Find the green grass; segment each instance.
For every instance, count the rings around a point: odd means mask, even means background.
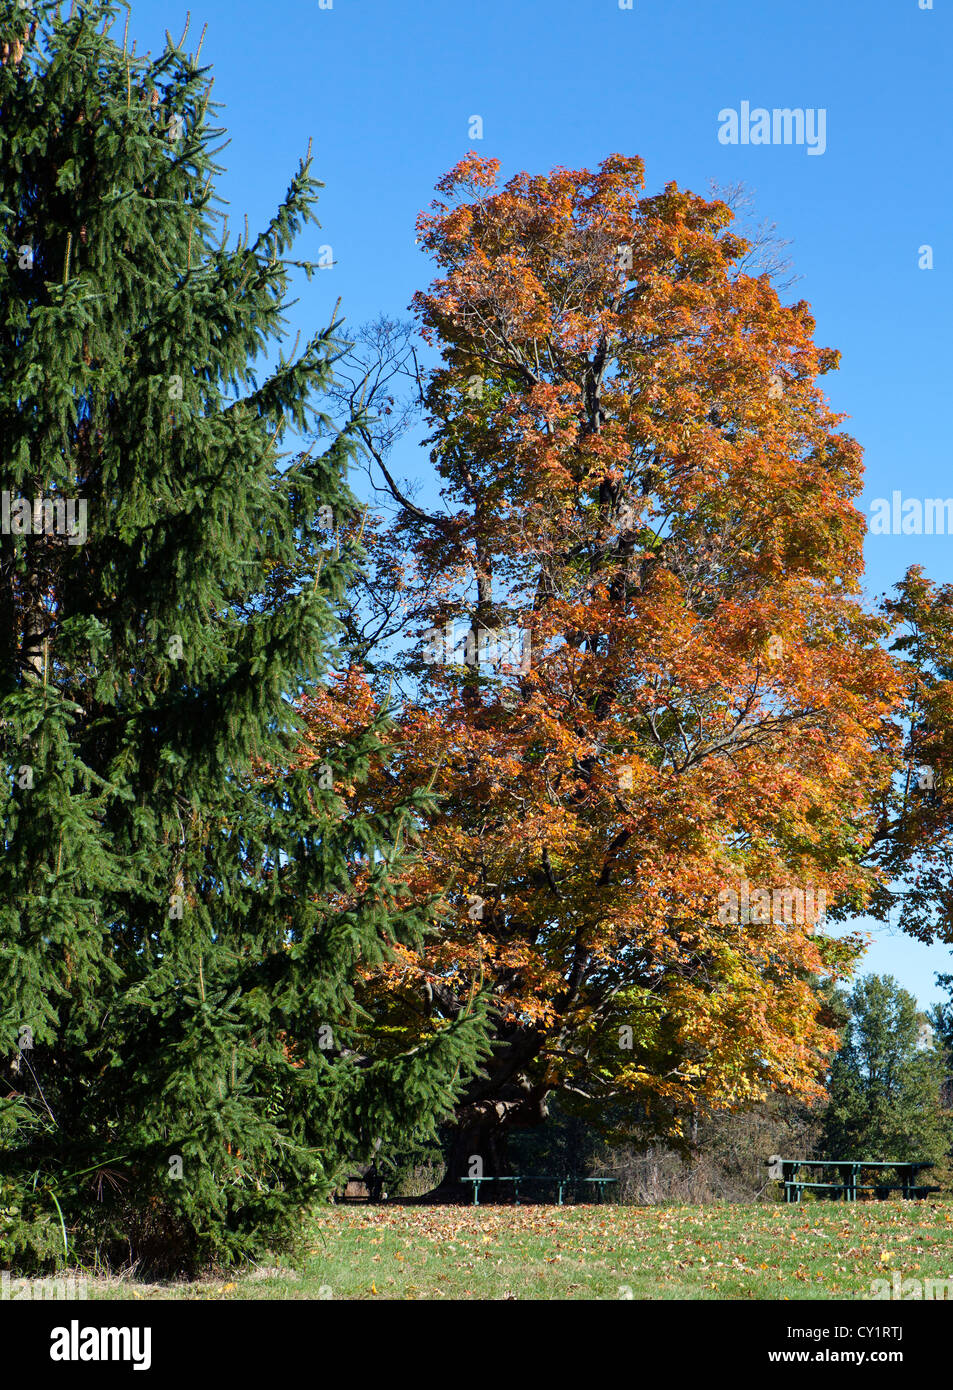
[[[248,1271],[188,1284],[144,1284],[124,1279],[88,1280],[91,1298],[285,1299],[617,1299],[631,1296],[636,1299],[870,1299],[872,1282],[898,1271],[902,1279],[953,1278],[953,1204],[891,1201],[845,1205],[823,1202],[792,1206],[777,1205],[647,1208],[612,1206],[431,1207],[355,1206],[321,1209],[307,1234],[306,1252],[295,1265]]]

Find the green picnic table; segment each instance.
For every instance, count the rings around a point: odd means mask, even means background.
[[[858,1192],[872,1192],[881,1200],[889,1197],[890,1191],[899,1190],[904,1199],[920,1199],[940,1189],[918,1181],[919,1172],[935,1167],[934,1163],[926,1161],[840,1160],[817,1160],[787,1159],[776,1154],[768,1159],[769,1177],[783,1184],[785,1203],[798,1203],[804,1190],[826,1191],[834,1198],[841,1198],[846,1201],[856,1201]],[[802,1170],[826,1170],[835,1169],[839,1175],[839,1181],[823,1180],[811,1181],[809,1176],[801,1177]],[[867,1171],[879,1171],[892,1171],[897,1177],[891,1181],[860,1181]]]
[[[558,1205],[564,1205],[564,1189],[581,1184],[591,1184],[598,1193],[600,1201],[604,1200],[606,1186],[617,1182],[618,1178],[606,1177],[575,1178],[564,1176],[528,1175],[516,1175],[499,1177],[467,1177],[460,1179],[461,1183],[473,1183],[473,1205],[479,1205],[479,1192],[482,1184],[495,1182],[503,1184],[512,1183],[515,1204],[520,1205],[520,1188],[522,1184],[533,1183],[544,1183],[556,1185],[558,1192]]]

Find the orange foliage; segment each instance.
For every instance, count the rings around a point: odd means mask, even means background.
[[[782,305],[769,279],[737,270],[747,244],[730,231],[730,210],[675,187],[644,197],[641,160],[612,155],[596,170],[517,176],[497,190],[495,162],[468,155],[437,187],[443,195],[417,227],[441,274],[415,302],[424,335],[442,352],[426,396],[445,510],[438,522],[405,510],[392,535],[423,637],[451,622],[469,633],[470,650],[409,658],[420,696],[402,712],[395,742],[398,776],[414,785],[434,780],[442,801],[425,823],[416,889],[445,895],[440,933],[426,957],[402,951],[377,980],[378,999],[399,1010],[425,990],[434,1010],[453,1013],[475,979],[486,978],[500,1005],[496,1070],[471,1090],[472,1106],[512,1115],[559,1087],[595,1105],[628,1097],[673,1116],[700,1103],[744,1104],[778,1088],[810,1095],[834,1038],[819,1002],[817,979],[840,971],[855,952],[804,921],[725,921],[725,893],[742,882],[859,905],[872,886],[861,859],[876,789],[884,784],[899,677],[878,642],[884,627],[859,605],[861,454],[816,384],[838,355],[815,345],[808,304]],[[528,662],[509,650],[481,659],[487,635],[521,631]]]

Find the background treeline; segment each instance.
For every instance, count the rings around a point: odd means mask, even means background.
[[[766,1158],[775,1153],[786,1157],[909,1161],[922,1158],[936,1165],[926,1180],[949,1192],[953,1151],[953,1040],[948,1002],[920,1012],[913,996],[889,976],[864,975],[850,991],[838,991],[832,1001],[842,1021],[842,1045],[828,1073],[824,1095],[814,1103],[776,1096],[748,1110],[700,1113],[689,1118],[678,1143],[647,1142],[630,1107],[610,1109],[599,1128],[556,1097],[542,1127],[513,1134],[507,1155],[512,1173],[580,1178],[600,1174],[617,1178],[616,1199],[642,1205],[779,1200],[780,1188],[767,1176]],[[408,1153],[382,1171],[391,1196],[422,1194],[439,1184],[447,1157],[437,1144],[429,1154]]]
[[[910,1161],[923,1158],[937,1165],[927,1180],[949,1191],[951,1151],[953,1147],[953,1051],[949,1025],[949,1005],[938,1005],[926,1015],[918,1010],[915,999],[891,978],[865,975],[847,992],[838,992],[833,1003],[844,1019],[841,1047],[827,1077],[825,1095],[815,1104],[775,1097],[747,1112],[701,1115],[687,1126],[688,1145],[678,1150],[654,1144],[641,1153],[638,1146],[601,1142],[591,1129],[560,1115],[555,1128],[567,1130],[566,1161],[619,1175],[621,1199],[643,1203],[772,1200],[780,1196],[777,1184],[766,1177],[767,1155],[780,1154],[787,1157]],[[538,1154],[532,1145],[520,1146],[519,1157],[534,1162]],[[556,1146],[539,1155],[556,1160],[562,1151]]]

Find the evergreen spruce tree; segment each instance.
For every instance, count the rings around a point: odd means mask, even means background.
[[[308,154],[266,230],[232,240],[214,208],[215,147],[209,71],[170,37],[159,57],[133,56],[116,4],[92,0],[69,11],[42,0],[0,0],[0,742],[3,852],[0,872],[0,1209],[0,1263],[36,1264],[64,1241],[72,1259],[98,1253],[169,1270],[279,1247],[307,1203],[327,1195],[344,1165],[432,1131],[480,1051],[480,1008],[407,1053],[377,1047],[353,1001],[352,981],[395,941],[419,942],[428,914],[401,892],[402,840],[426,799],[417,791],[383,809],[351,794],[382,754],[381,729],[373,724],[331,751],[327,763],[294,763],[300,725],[294,701],[327,677],[336,638],[335,608],[360,561],[346,471],[355,422],[335,431],[315,403],[331,380],[340,324],[332,324],[257,380],[253,367],[280,339],[292,274],[315,269],[285,254],[313,215],[317,189]],[[319,441],[308,454],[281,452],[294,433]]]

